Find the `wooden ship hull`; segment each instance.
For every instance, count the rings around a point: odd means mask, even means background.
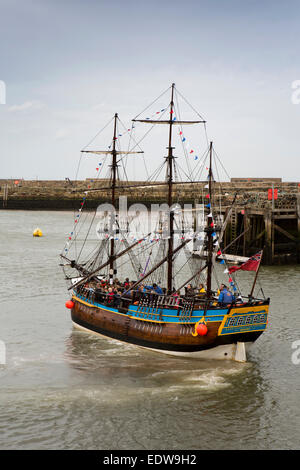
[[[252,344],[265,330],[268,320],[269,300],[255,302],[251,304],[238,304],[221,307],[217,306],[211,306],[206,310],[200,305],[195,305],[193,311],[189,310],[189,304],[182,306],[148,305],[143,301],[131,303],[129,300],[126,305],[116,308],[105,305],[80,293],[74,293],[72,299],[74,305],[71,311],[72,320],[75,326],[114,339],[169,354],[193,357],[246,360],[246,352],[242,351],[240,358],[237,357],[239,344]],[[202,335],[197,333],[197,327],[200,323],[208,328],[206,334]]]

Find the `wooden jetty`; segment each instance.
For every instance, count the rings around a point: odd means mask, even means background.
[[[259,179],[254,179],[250,181],[253,184],[252,193],[257,193],[250,195],[248,201],[238,202],[237,207],[232,211],[231,218],[226,231],[224,244],[227,245],[231,244],[232,249],[238,254],[245,256],[249,256],[263,248],[264,248],[264,264],[272,265],[277,264],[300,263],[300,183],[284,183],[275,179],[256,181]],[[232,183],[237,184],[245,184],[245,181],[232,179]],[[237,238],[237,242],[231,243]],[[249,184],[248,178],[246,183]]]

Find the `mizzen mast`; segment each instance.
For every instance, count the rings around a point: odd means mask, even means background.
[[[212,177],[213,179],[212,172],[212,142],[210,142],[209,153],[209,172],[208,176],[209,180],[208,185],[209,207],[209,213],[207,219],[207,225],[206,229],[207,235],[207,282],[206,291],[207,299],[211,297],[212,272],[213,245],[213,236],[214,226],[212,212]]]

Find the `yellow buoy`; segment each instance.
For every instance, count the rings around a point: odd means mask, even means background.
[[[36,237],[42,237],[43,235],[43,234],[40,228],[36,228],[33,232],[33,236]]]

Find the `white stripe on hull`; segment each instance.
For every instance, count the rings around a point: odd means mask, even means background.
[[[240,362],[246,362],[246,351],[243,357],[236,352],[240,352],[240,345],[245,345],[245,349],[252,345],[252,342],[244,343],[232,344],[216,346],[216,347],[205,350],[190,352],[173,351],[169,350],[158,349],[137,345],[120,340],[112,339],[115,341],[119,341],[120,343],[131,344],[132,346],[136,346],[143,349],[150,350],[156,352],[179,357],[191,358],[210,359],[219,359],[217,360],[225,359],[236,360]],[[107,336],[84,327],[72,321],[73,325],[78,329],[86,332],[95,334],[101,337],[109,340],[110,338]]]

